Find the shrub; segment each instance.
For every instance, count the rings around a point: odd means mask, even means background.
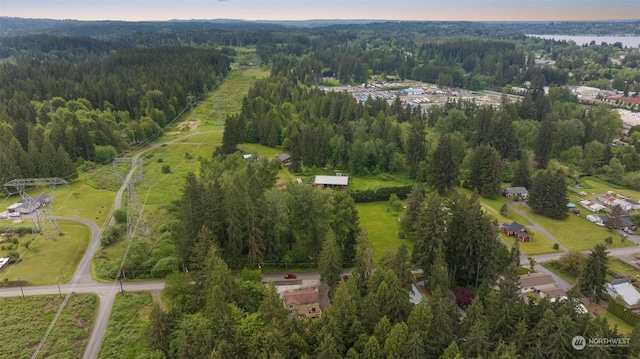
[[[456,300],[456,304],[462,308],[465,308],[472,303],[475,297],[475,294],[470,289],[462,287],[457,287],[452,290]]]
[[[556,250],[560,249],[559,248],[559,244],[558,243],[554,243],[553,245],[553,249]]]
[[[176,257],[170,256],[171,257],[166,257],[159,260],[151,270],[151,276],[158,278],[163,278],[167,275],[175,271],[179,271],[179,262]]]
[[[608,244],[612,244],[613,242],[613,238],[610,236],[607,237],[603,240]]]
[[[163,162],[163,158],[158,158],[157,161],[158,163],[162,163]]]
[[[161,170],[163,174],[167,174],[172,172],[171,171],[170,165],[165,164],[165,165],[162,166]]]

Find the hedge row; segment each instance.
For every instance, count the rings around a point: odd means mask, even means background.
[[[383,187],[372,190],[371,189],[363,190],[349,191],[349,193],[356,203],[375,202],[380,201],[384,201],[389,200],[390,195],[394,193],[398,196],[399,199],[406,199],[410,192],[411,192],[412,186],[396,186],[392,187]]]
[[[626,323],[634,327],[640,325],[640,318],[633,312],[627,309],[613,300],[610,300],[607,309],[608,311]]]

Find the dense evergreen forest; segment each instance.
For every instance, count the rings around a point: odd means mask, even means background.
[[[414,23],[336,24],[313,27],[295,27],[284,24],[176,22],[164,23],[54,22],[4,18],[0,44],[0,182],[16,178],[55,176],[73,178],[94,163],[106,163],[128,148],[153,139],[195,101],[224,81],[234,60],[234,46],[252,46],[272,74],[251,86],[239,112],[226,117],[223,144],[186,177],[179,200],[164,205],[169,220],[156,226],[151,239],[133,241],[123,268],[127,278],[167,277],[166,297],[170,311],[152,310],[147,358],[575,358],[625,358],[640,354],[640,327],[634,330],[629,348],[600,347],[580,353],[571,348],[571,337],[614,338],[620,335],[602,319],[576,312],[573,298],[592,295],[589,281],[583,280],[567,301],[524,301],[518,292],[516,268],[520,261],[516,245],[510,254],[497,238],[496,223],[480,206],[478,197],[497,198],[503,183],[531,187],[531,208],[552,219],[566,217],[566,184],[584,175],[596,175],[621,186],[640,189],[640,128],[635,126],[624,139],[630,146],[611,148],[612,141],[621,136],[622,120],[606,106],[584,106],[565,85],[587,85],[634,94],[640,91],[639,51],[612,44],[577,45],[573,43],[527,38],[520,24],[458,23]],[[405,193],[407,208],[402,225],[415,244],[412,252],[405,246],[387,254],[374,268],[372,248],[360,224],[354,192],[317,190],[309,186],[274,186],[280,163],[259,158],[243,159],[237,149],[240,143],[259,143],[292,154],[289,172],[341,169],[353,176],[407,174],[417,185]],[[350,93],[321,91],[318,86],[325,82],[358,85],[375,79],[421,80],[438,86],[504,92],[499,106],[482,105],[472,100],[453,101],[427,110],[403,105],[400,99],[357,101]],[[237,277],[230,270],[261,265],[318,267],[332,303],[317,320],[289,319],[274,285],[262,286],[260,271],[245,270]],[[430,296],[422,304],[410,304],[412,269],[422,269]],[[109,246],[126,233],[121,222],[104,231],[103,246]],[[96,273],[114,279],[118,268],[97,257]],[[464,317],[446,294],[453,288],[464,295],[458,304],[466,309]],[[522,87],[529,84],[521,99],[513,101],[506,95],[510,87]],[[638,21],[620,23],[614,28],[629,33],[637,30]],[[570,32],[589,25],[552,24]],[[604,250],[595,249],[590,265],[597,266]],[[477,193],[469,197],[455,192],[460,185]],[[536,58],[553,60],[556,66],[539,66]],[[350,279],[341,280],[342,268],[352,267]],[[542,196],[555,198],[555,203],[541,202]]]

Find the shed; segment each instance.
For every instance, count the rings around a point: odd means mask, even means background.
[[[314,187],[319,188],[334,188],[339,189],[346,190],[348,185],[348,176],[329,176],[317,175],[314,180]]]

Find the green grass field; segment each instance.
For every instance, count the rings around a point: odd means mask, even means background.
[[[5,267],[0,273],[0,279],[8,278],[10,282],[22,281],[24,285],[44,285],[68,282],[73,276],[81,259],[85,252],[90,239],[90,229],[80,223],[60,220],[59,222],[63,235],[59,236],[54,240],[45,235],[38,235],[32,243],[33,235],[27,235],[19,239],[17,250],[23,257],[19,263]],[[0,250],[0,257],[6,256],[9,250]],[[30,242],[28,250],[24,245]],[[12,250],[16,250],[15,245]]]
[[[147,292],[127,292],[124,296],[118,295],[115,300],[112,313],[106,330],[104,339],[99,354],[99,358],[136,358],[149,351],[147,335],[149,316],[153,303],[151,293]]]
[[[606,229],[595,225],[587,220],[584,216],[570,215],[566,220],[554,220],[530,211],[527,214],[531,219],[543,227],[561,243],[569,249],[578,251],[591,250],[595,245],[600,243],[604,244],[609,248],[619,248],[632,246],[636,244],[629,241],[622,242],[619,235],[613,234]],[[612,244],[605,244],[604,239],[610,235],[614,239]]]
[[[368,237],[374,249],[374,259],[376,263],[381,259],[388,250],[392,250],[398,247],[401,243],[405,242],[411,251],[413,243],[410,239],[404,240],[398,238],[398,233],[404,231],[397,219],[402,216],[403,211],[395,212],[391,207],[387,213],[388,202],[384,202],[360,203],[356,205],[360,218],[360,227],[367,231]]]
[[[6,298],[0,298],[0,337],[3,341],[0,345],[0,357],[5,358],[27,358],[31,357],[57,312],[64,299],[56,296],[42,296]],[[72,295],[57,321],[40,352],[37,358],[81,358],[83,354],[91,332],[98,303],[98,298],[94,295]]]
[[[410,179],[406,174],[381,174],[383,175],[364,177],[349,177],[349,190],[355,191],[357,190],[376,189],[382,187],[411,186],[415,184],[415,180]]]
[[[626,264],[619,260],[615,257],[609,257],[608,264],[607,266],[608,270],[614,273],[619,273],[625,277],[634,277],[639,276],[640,272],[634,268]],[[606,280],[611,280],[615,279],[612,275],[607,274]],[[636,281],[635,285],[638,286],[638,284]]]
[[[633,331],[633,327],[623,321],[608,311],[604,310],[598,315],[605,318],[606,318],[609,324],[612,329],[617,326],[618,331],[620,334],[629,335]]]
[[[623,194],[631,198],[636,201],[640,200],[640,192],[622,187],[605,181],[602,179],[595,177],[583,177],[580,181],[581,188],[572,188],[571,191],[575,193],[582,191],[586,192],[587,196],[594,195],[603,194],[609,191],[613,191],[616,193]]]

